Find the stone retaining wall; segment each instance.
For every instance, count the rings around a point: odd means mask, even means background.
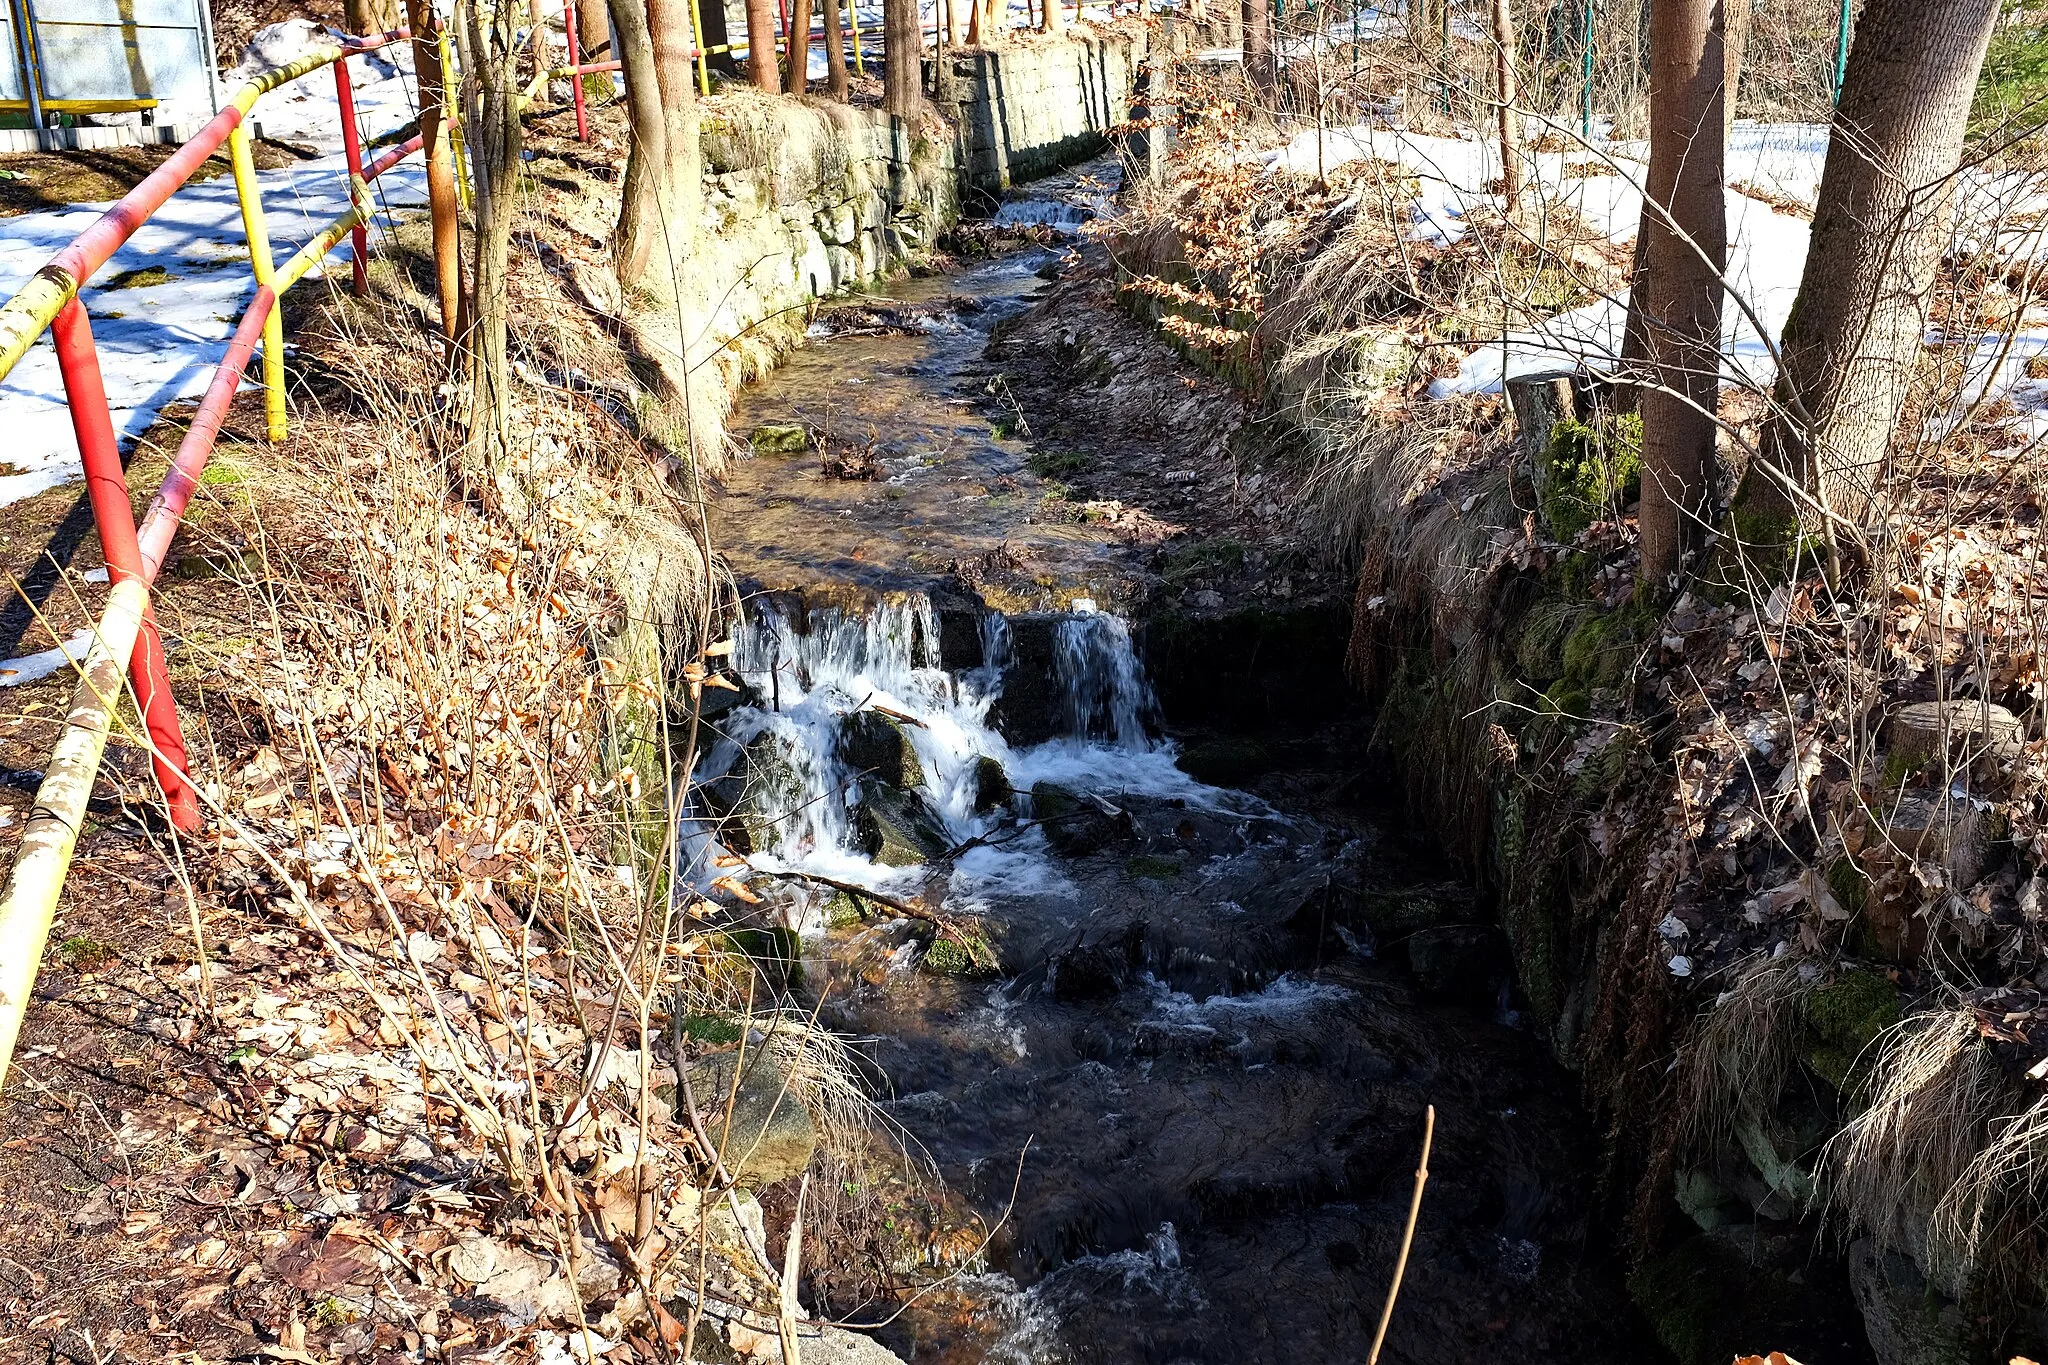
[[[1145,51],[1144,31],[1119,28],[1078,29],[1063,42],[1028,37],[1001,49],[960,53],[950,58],[950,88],[936,91],[950,114],[957,99],[960,176],[963,193],[993,199],[1016,183],[1039,177],[1102,151],[1108,129],[1128,119],[1133,88]],[[927,62],[927,88],[936,87],[934,64]]]

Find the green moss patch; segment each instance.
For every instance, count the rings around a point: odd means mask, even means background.
[[[1568,544],[1596,521],[1611,519],[1639,494],[1642,463],[1642,426],[1637,414],[1601,418],[1590,424],[1571,419],[1560,420],[1553,426],[1540,458],[1544,484],[1541,509],[1554,537]]]
[[[1126,873],[1134,879],[1169,881],[1177,879],[1181,871],[1180,864],[1174,859],[1150,855],[1135,855],[1126,860],[1124,866]]]
[[[1810,1042],[1804,1055],[1809,1066],[1839,1091],[1849,1088],[1859,1059],[1874,1040],[1901,1017],[1898,988],[1884,975],[1866,968],[1850,968],[1832,982],[1813,991],[1805,999],[1803,1009]]]

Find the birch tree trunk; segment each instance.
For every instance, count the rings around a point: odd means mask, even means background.
[[[1640,510],[1641,580],[1659,592],[1703,539],[1712,521],[1726,241],[1725,160],[1725,65],[1721,0],[1661,0],[1652,11],[1651,153],[1641,227],[1648,281],[1634,301],[1642,310],[1651,386],[1641,394],[1644,441]]]
[[[1870,0],[1857,23],[1824,168],[1801,286],[1783,332],[1776,412],[1764,435],[1761,457],[1783,477],[1820,497],[1831,512],[1852,522],[1864,520],[1921,352],[1928,301],[1953,212],[1955,181],[1974,93],[2000,7],[1997,0]],[[1754,478],[1743,494],[1745,507],[1772,506]],[[1789,515],[1792,501],[1778,490],[1775,505]]]

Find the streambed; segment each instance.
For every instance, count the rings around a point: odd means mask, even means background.
[[[1262,737],[1288,760],[1240,790],[1183,771],[1177,717],[1154,696],[1139,643],[1153,576],[1148,546],[1127,527],[1047,512],[1028,425],[981,362],[992,327],[1025,308],[1070,245],[1017,250],[873,299],[858,334],[823,336],[741,399],[735,430],[805,425],[818,444],[738,462],[726,476],[714,532],[750,595],[733,664],[747,691],[713,722],[694,849],[707,876],[718,851],[936,906],[980,928],[964,950],[929,927],[812,887],[771,901],[806,943],[805,998],[873,1064],[885,1112],[994,1235],[980,1253],[906,1277],[898,1294],[953,1276],[896,1316],[881,1337],[911,1361],[1237,1362],[1363,1359],[1377,1321],[1409,1196],[1425,1105],[1439,1116],[1428,1195],[1386,1360],[1639,1360],[1656,1354],[1589,1219],[1595,1147],[1568,1078],[1517,1020],[1496,938],[1454,880],[1375,807],[1392,785],[1344,730]],[[1094,187],[1072,179],[1037,190],[1041,202],[1088,201]],[[896,1303],[821,1305],[875,1323]],[[1071,216],[1024,205],[1012,217]]]

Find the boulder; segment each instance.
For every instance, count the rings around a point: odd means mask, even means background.
[[[1867,1237],[1851,1244],[1848,1255],[1849,1283],[1863,1318],[1872,1353],[1879,1365],[1961,1365],[1984,1357],[1973,1345],[1968,1320],[1957,1305],[1929,1285],[1910,1259],[1896,1252],[1883,1252]]]
[[[801,423],[780,423],[758,425],[750,435],[750,445],[756,455],[784,455],[801,454],[810,448],[811,440],[809,429]]]
[[[804,802],[804,780],[793,743],[772,732],[762,734],[747,744],[726,774],[698,787],[697,796],[709,813],[721,822],[720,837],[737,852],[744,854],[767,851],[776,845],[783,821]]]
[[[974,809],[977,814],[985,813],[1008,804],[1014,795],[1014,789],[1000,760],[983,754],[975,760],[974,771],[975,793]]]
[[[891,716],[877,710],[867,709],[850,713],[840,719],[836,744],[841,760],[864,776],[894,787],[909,788],[924,785],[925,773],[905,724]]]
[[[1031,792],[1033,812],[1052,847],[1068,857],[1082,857],[1099,850],[1128,833],[1129,817],[1091,796],[1052,783],[1041,782],[1034,785]]]
[[[808,1166],[819,1142],[816,1128],[786,1069],[765,1050],[748,1049],[743,1059],[739,1052],[717,1052],[689,1062],[688,1081],[711,1143],[722,1151],[725,1165],[743,1185],[760,1186],[799,1176]],[[678,1086],[677,1107],[679,1122],[689,1125],[688,1103]],[[731,1109],[730,1135],[725,1131],[728,1105]]]
[[[889,787],[874,787],[866,793],[854,814],[855,830],[863,852],[872,860],[886,866],[910,866],[926,862],[943,855],[952,844],[941,821],[920,793]]]

